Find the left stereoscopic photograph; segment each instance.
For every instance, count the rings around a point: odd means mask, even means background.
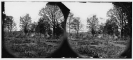
[[[41,58],[50,57],[53,53],[54,52],[59,48],[62,41],[61,37],[63,37],[63,33],[64,33],[63,27],[61,27],[62,21],[63,23],[64,18],[63,14],[60,8],[57,6],[53,4],[51,4],[47,2],[1,2],[2,4],[2,58],[15,58],[13,57],[22,58]]]

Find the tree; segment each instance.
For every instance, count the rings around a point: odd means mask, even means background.
[[[35,32],[36,26],[37,28],[37,23],[35,22],[31,23],[29,26],[30,32]]]
[[[89,28],[93,36],[93,38],[96,33],[97,28],[98,24],[98,17],[97,19],[96,15],[94,15],[90,18],[87,18],[87,28]]]
[[[48,32],[46,31],[50,29],[50,25],[49,22],[42,18],[40,18],[38,22],[38,24],[36,30],[37,32],[38,30],[38,33],[46,34],[44,33]]]
[[[82,27],[80,20],[79,22],[80,18],[78,17],[74,17],[72,22],[70,22],[70,29],[74,29],[75,30],[77,34],[77,38],[78,38],[79,32]]]
[[[70,33],[71,29],[70,31],[71,26],[70,28],[70,22],[72,22],[74,17],[73,16],[74,14],[70,12],[67,19],[66,28],[68,29],[66,29],[69,34],[70,37],[72,37],[72,33]]]
[[[4,29],[10,32],[14,29],[16,25],[14,21],[12,16],[5,16],[5,19],[3,21],[4,25]]]
[[[116,7],[114,7],[107,12],[107,16],[111,18],[112,20],[114,17],[114,22],[115,20],[116,24],[118,27],[120,34],[121,37],[123,34],[123,32],[125,33],[126,31],[125,32],[124,31],[125,28],[124,26],[126,26],[128,24],[127,15],[128,14],[124,13],[122,8],[120,7],[114,6]]]
[[[73,13],[69,13],[67,20],[67,30],[70,34],[70,22],[72,22],[73,18],[74,13],[73,15]]]
[[[104,28],[104,32],[108,34],[109,35],[113,35],[113,26],[110,20],[107,20],[105,25]]]
[[[62,22],[64,19],[63,15],[60,9],[57,5],[53,5],[47,4],[46,7],[41,9],[39,13],[40,16],[43,17],[47,17],[48,21],[53,29],[53,36],[54,38],[57,34],[58,36],[58,31],[57,27],[59,27],[59,25],[61,29],[62,27],[60,26]]]
[[[118,36],[119,34],[118,30],[118,26],[115,19],[113,18],[109,19],[108,19],[105,24],[104,29],[104,33],[110,35],[114,37],[114,36]]]
[[[31,23],[31,16],[30,18],[29,14],[24,15],[26,16],[20,17],[20,25],[21,29],[25,34],[29,33],[29,27]]]
[[[103,32],[104,28],[104,24],[100,24],[102,25],[99,25],[99,33],[102,34],[103,34],[104,30]]]

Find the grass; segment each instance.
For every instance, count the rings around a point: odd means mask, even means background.
[[[5,45],[9,52],[17,57],[23,57],[32,58],[32,57],[36,58],[47,57],[51,54],[56,50],[57,50],[57,47],[58,49],[60,42],[61,44],[60,40],[50,39],[52,40],[48,41],[50,40],[43,37],[32,37],[26,36],[20,33],[20,32],[18,33],[14,34],[16,35],[10,34],[8,36],[8,34],[4,36],[4,41]]]
[[[93,39],[87,39],[86,37],[86,40],[69,40],[70,43],[72,47],[78,54],[82,56],[83,55],[90,57],[90,56],[94,57],[92,56],[97,56],[98,54],[99,57],[108,58],[120,58],[118,56],[125,50],[127,45],[127,41],[116,40],[112,40],[112,38],[105,37],[101,38],[94,37]]]

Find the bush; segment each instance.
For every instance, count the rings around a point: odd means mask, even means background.
[[[16,40],[11,40],[10,43],[15,44],[20,44],[24,43],[20,40],[14,39]]]
[[[78,54],[79,53],[82,55],[86,55],[90,57],[92,57],[96,55],[96,51],[95,53],[92,49],[90,49],[87,47],[81,47],[76,50],[78,50]]]
[[[4,37],[14,37],[14,34],[11,32],[4,32]]]
[[[32,40],[26,39],[22,42],[25,43],[31,43],[31,41]]]
[[[9,48],[12,50],[10,51],[14,53],[15,52],[24,52],[25,50],[26,49],[21,49],[23,48],[18,45],[13,45]]]
[[[88,42],[84,41],[82,42],[78,42],[78,45],[90,45],[90,42],[86,41]]]
[[[94,41],[90,44],[93,45],[98,45],[100,43],[98,41]]]
[[[26,37],[23,33],[21,34],[22,33],[18,34],[17,33],[16,38],[25,38]]]

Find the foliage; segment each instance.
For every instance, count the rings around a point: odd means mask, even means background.
[[[96,32],[98,24],[98,17],[97,19],[96,15],[94,15],[90,18],[87,18],[87,28],[89,28],[93,36],[95,36],[93,35],[97,33]]]
[[[67,26],[65,27],[67,27],[69,31],[68,31],[70,34],[70,22],[72,22],[73,18],[73,16],[74,14],[70,12],[67,19]]]
[[[46,7],[41,9],[39,13],[39,15],[46,18],[47,16],[47,18],[51,23],[53,26],[58,23],[60,23],[63,19],[62,20],[63,15],[59,7],[55,5],[53,5],[47,4]]]
[[[16,24],[15,23],[12,16],[5,16],[5,19],[3,21],[5,32],[6,30],[10,32],[15,29]]]
[[[99,32],[100,34],[104,32],[104,24],[100,24],[102,25],[99,25]]]
[[[20,17],[20,25],[21,29],[24,33],[28,33],[29,27],[31,23],[31,16],[30,18],[29,14],[24,15],[26,16]]]
[[[30,28],[30,32],[35,32],[36,26],[37,28],[37,23],[35,22],[33,23],[31,23],[29,27]]]
[[[126,32],[125,28],[127,27],[123,27],[127,25],[128,25],[127,14],[122,11],[124,10],[120,7],[114,6],[116,7],[114,7],[107,12],[107,16],[111,18],[109,19],[113,19],[116,23],[116,24],[118,27],[120,34],[121,35],[123,35],[123,31],[125,33]]]
[[[53,37],[57,36],[59,34],[58,31],[61,30],[62,30],[61,24],[62,25],[61,23],[65,20],[64,19],[63,15],[60,9],[57,5],[53,5],[47,4],[46,7],[41,9],[39,13],[40,16],[44,18],[44,20],[48,20],[46,21],[50,24],[50,28],[52,28],[53,32],[52,30],[53,34]],[[48,30],[50,30],[49,28]],[[58,29],[57,30],[57,28],[58,28]],[[61,33],[61,32],[60,31],[60,33]]]
[[[36,27],[36,32],[44,34],[49,31],[47,30],[50,30],[50,23],[49,25],[48,21],[46,21],[42,18],[40,18],[38,22],[38,25]]]
[[[74,29],[76,32],[78,36],[78,34],[79,32],[82,27],[82,25],[80,21],[80,18],[79,17],[75,17],[75,19],[74,17],[72,22],[70,22],[70,29]]]
[[[111,20],[107,20],[107,21],[104,27],[104,32],[110,35],[112,35],[116,33],[117,31],[118,33],[118,27],[115,22],[114,22]]]

